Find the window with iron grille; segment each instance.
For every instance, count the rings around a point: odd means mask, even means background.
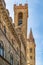
[[[0,41],[0,55],[4,57],[4,46],[2,41]]]
[[[10,54],[10,61],[11,65],[13,65],[13,54]]]

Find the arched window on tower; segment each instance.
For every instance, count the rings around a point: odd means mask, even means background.
[[[0,55],[4,57],[4,46],[2,41],[0,41]]]
[[[21,25],[22,23],[23,17],[23,13],[21,11],[18,15],[18,25]]]

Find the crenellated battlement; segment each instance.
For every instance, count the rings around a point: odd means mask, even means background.
[[[18,4],[14,4],[14,8],[17,8],[15,7],[20,8],[18,7],[23,8],[28,8],[28,4],[23,4],[25,5],[21,4],[17,5]]]

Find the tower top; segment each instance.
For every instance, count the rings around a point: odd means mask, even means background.
[[[28,18],[28,4],[23,4],[25,5],[21,4],[17,5],[18,4],[14,4],[14,11],[17,10],[15,11],[20,10],[26,10],[27,16]]]
[[[14,4],[14,6],[28,6],[28,4],[26,3],[24,4],[20,3],[18,4]]]
[[[33,36],[32,29],[31,27],[29,37],[29,41],[33,41],[34,43],[34,37]]]
[[[14,4],[14,19],[15,27],[16,29],[20,27],[21,29],[21,30],[25,36],[26,39],[27,37],[27,25],[28,13],[28,4],[23,4],[25,5],[21,4],[17,5],[18,4]]]

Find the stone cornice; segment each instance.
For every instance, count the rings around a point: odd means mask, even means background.
[[[16,32],[16,30],[14,28],[11,20],[10,20],[9,16],[7,15],[7,13],[6,13],[6,9],[3,8],[3,9],[0,9],[2,15],[2,17],[5,23],[13,35],[17,39],[17,44],[19,42],[19,44],[21,44],[21,42],[20,42],[19,38]],[[4,10],[3,10],[4,9]]]

